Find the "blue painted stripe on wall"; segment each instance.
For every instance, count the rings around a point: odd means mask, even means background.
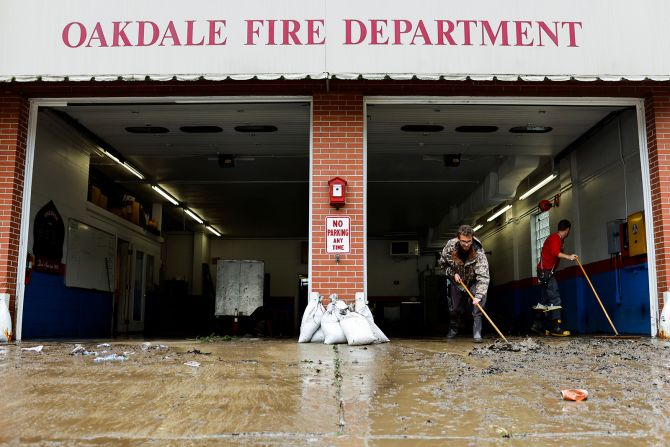
[[[112,298],[110,293],[99,292],[91,290],[65,287],[63,276],[53,275],[37,272],[33,272],[30,284],[26,286],[24,298],[22,339],[47,338],[106,338],[111,336],[112,312]]]
[[[651,334],[650,303],[648,280],[648,263],[624,267],[620,269],[620,287],[617,281],[616,270],[589,276],[606,310],[620,334]],[[567,329],[580,334],[609,333],[613,332],[588,283],[583,276],[559,280],[559,286],[563,307],[563,324]],[[502,326],[507,328],[509,332],[527,333],[532,322],[533,312],[531,308],[538,300],[540,292],[538,285],[499,292],[492,289],[488,306],[496,316],[496,325],[500,320]]]

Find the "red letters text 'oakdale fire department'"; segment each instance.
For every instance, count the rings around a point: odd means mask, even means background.
[[[127,47],[222,46],[234,44],[254,45],[324,45],[326,41],[326,19],[247,19],[233,29],[240,30],[238,35],[230,32],[230,22],[225,19],[204,20],[173,20],[162,22],[149,20],[100,22],[89,24],[77,21],[70,22],[62,28],[62,41],[68,48],[93,47]],[[427,20],[389,19],[342,19],[331,25],[341,27],[337,35],[343,36],[340,45],[392,45],[525,47],[529,46],[578,47],[578,34],[584,28],[581,21],[504,20],[500,21],[431,19]]]

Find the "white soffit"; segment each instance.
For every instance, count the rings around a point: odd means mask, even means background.
[[[158,81],[163,82],[176,80],[181,81],[197,81],[201,80],[214,81],[233,80],[237,81],[256,80],[301,80],[305,79],[318,80],[330,79],[349,80],[357,80],[361,79],[374,81],[385,80],[405,81],[410,80],[433,81],[474,81],[478,82],[491,81],[516,82],[516,81],[537,82],[550,81],[561,82],[574,80],[584,82],[602,81],[609,82],[631,81],[636,82],[646,81],[661,82],[670,81],[670,76],[638,76],[601,75],[595,76],[571,75],[514,75],[424,74],[400,73],[339,73],[335,74],[323,73],[302,74],[298,73],[288,73],[284,74],[201,74],[148,75],[134,74],[110,75],[84,75],[52,76],[48,75],[0,76],[0,82],[63,82],[67,81],[80,82],[96,81],[101,82],[126,81]]]

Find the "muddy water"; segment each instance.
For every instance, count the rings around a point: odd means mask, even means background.
[[[393,340],[390,344],[361,347],[298,344],[291,340],[237,339],[212,343],[193,341],[152,342],[148,347],[140,343],[112,342],[110,347],[98,347],[92,342],[83,346],[100,357],[114,353],[128,358],[124,361],[95,363],[93,355],[70,355],[74,343],[45,343],[41,353],[21,350],[37,344],[0,345],[0,444],[47,446],[154,445],[158,446],[283,445],[390,446],[495,445],[531,446],[540,445],[670,445],[670,343],[651,339],[625,340],[586,338],[556,339],[515,339],[512,346],[489,342],[476,346],[466,340]],[[590,393],[585,402],[561,401],[560,389],[585,387]],[[185,362],[198,362],[200,366],[186,366]]]

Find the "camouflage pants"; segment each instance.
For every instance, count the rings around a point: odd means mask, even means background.
[[[471,311],[473,317],[482,315],[482,314],[478,307],[473,305],[472,300],[466,291],[461,291],[453,282],[450,287],[450,293],[448,299],[448,305],[450,316],[450,322],[453,327],[459,327],[459,321],[466,310]],[[486,302],[486,297],[485,295],[479,304],[484,309]],[[476,287],[476,282],[468,286],[471,291]]]

